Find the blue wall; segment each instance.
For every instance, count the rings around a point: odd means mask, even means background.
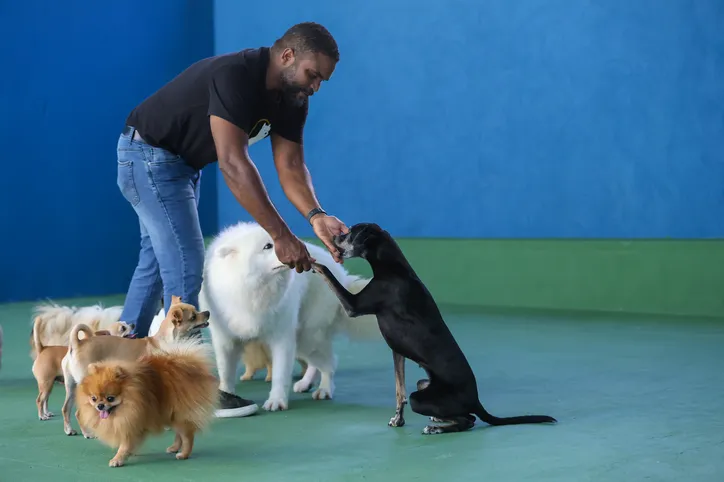
[[[349,223],[376,221],[398,236],[463,237],[724,237],[724,1],[650,0],[547,1],[463,0],[425,4],[425,14],[413,0],[371,1],[350,8],[331,0],[314,3],[276,2],[273,16],[264,4],[225,0],[133,0],[119,4],[81,0],[60,3],[35,0],[27,2],[0,2],[0,93],[3,182],[0,194],[1,251],[0,301],[124,292],[136,261],[138,242],[137,219],[116,188],[115,145],[125,117],[136,104],[191,63],[206,56],[270,43],[293,23],[313,19],[328,26],[340,43],[342,58],[334,78],[314,97],[306,134],[307,157],[323,206]],[[240,219],[249,219],[222,182],[216,165],[205,169],[200,210],[205,234]],[[300,236],[313,233],[281,193],[267,141],[253,146],[252,154],[280,211]]]
[[[724,3],[720,0],[603,0],[580,2],[568,0],[465,0],[423,3],[407,0],[355,2],[353,8],[332,0],[309,3],[279,0],[272,16],[264,2],[215,1],[216,53],[269,44],[291,24],[313,19],[327,26],[339,41],[342,59],[332,80],[313,99],[305,142],[308,161],[322,205],[348,223],[376,221],[398,236],[608,238],[724,236]],[[284,197],[274,172],[267,140],[250,150],[278,207],[299,235],[311,235],[310,229]],[[221,180],[219,190],[219,223],[223,225],[247,218]]]
[[[213,13],[210,2],[169,0],[106,2],[92,0],[61,2],[35,1],[0,1],[0,133],[3,183],[0,192],[0,254],[0,301],[125,292],[135,266],[139,245],[138,220],[116,186],[116,143],[128,111],[194,60],[213,54]],[[215,172],[204,178],[200,208],[207,233],[216,228]]]

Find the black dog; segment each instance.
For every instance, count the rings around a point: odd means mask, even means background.
[[[348,233],[334,238],[334,243],[344,258],[360,257],[369,261],[374,277],[363,290],[356,295],[349,293],[325,266],[315,263],[314,270],[322,275],[339,299],[346,312],[352,317],[371,314],[376,315],[382,335],[393,352],[396,383],[396,412],[389,422],[390,426],[400,427],[404,425],[404,407],[407,402],[404,375],[405,357],[416,362],[427,372],[428,378],[418,381],[417,390],[409,395],[410,408],[415,412],[430,417],[432,421],[450,423],[446,425],[427,425],[422,433],[431,434],[466,431],[473,428],[476,416],[491,425],[557,422],[553,417],[541,415],[534,415],[499,418],[488,413],[479,401],[476,378],[466,358],[443,319],[433,298],[416,274],[392,237],[375,224],[356,224]]]

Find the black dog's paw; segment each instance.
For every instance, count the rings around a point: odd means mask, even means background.
[[[430,421],[437,423],[444,423],[445,421],[436,417],[431,416],[430,418],[429,416]]]
[[[405,421],[403,417],[400,414],[393,416],[387,424],[391,427],[401,427],[405,425]]]
[[[440,434],[444,432],[443,428],[439,426],[429,425],[423,429],[422,433],[426,435],[433,434]]]

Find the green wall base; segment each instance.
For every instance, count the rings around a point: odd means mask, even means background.
[[[439,303],[494,308],[513,308],[611,312],[709,317],[724,317],[724,240],[673,241],[669,240],[523,240],[399,239],[399,243],[411,263]],[[353,272],[370,275],[368,264],[361,260],[347,260],[344,265]]]

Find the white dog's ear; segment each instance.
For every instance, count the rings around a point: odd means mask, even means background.
[[[233,247],[221,247],[218,252],[218,253],[221,258],[224,258],[228,256],[236,254],[237,250]]]

